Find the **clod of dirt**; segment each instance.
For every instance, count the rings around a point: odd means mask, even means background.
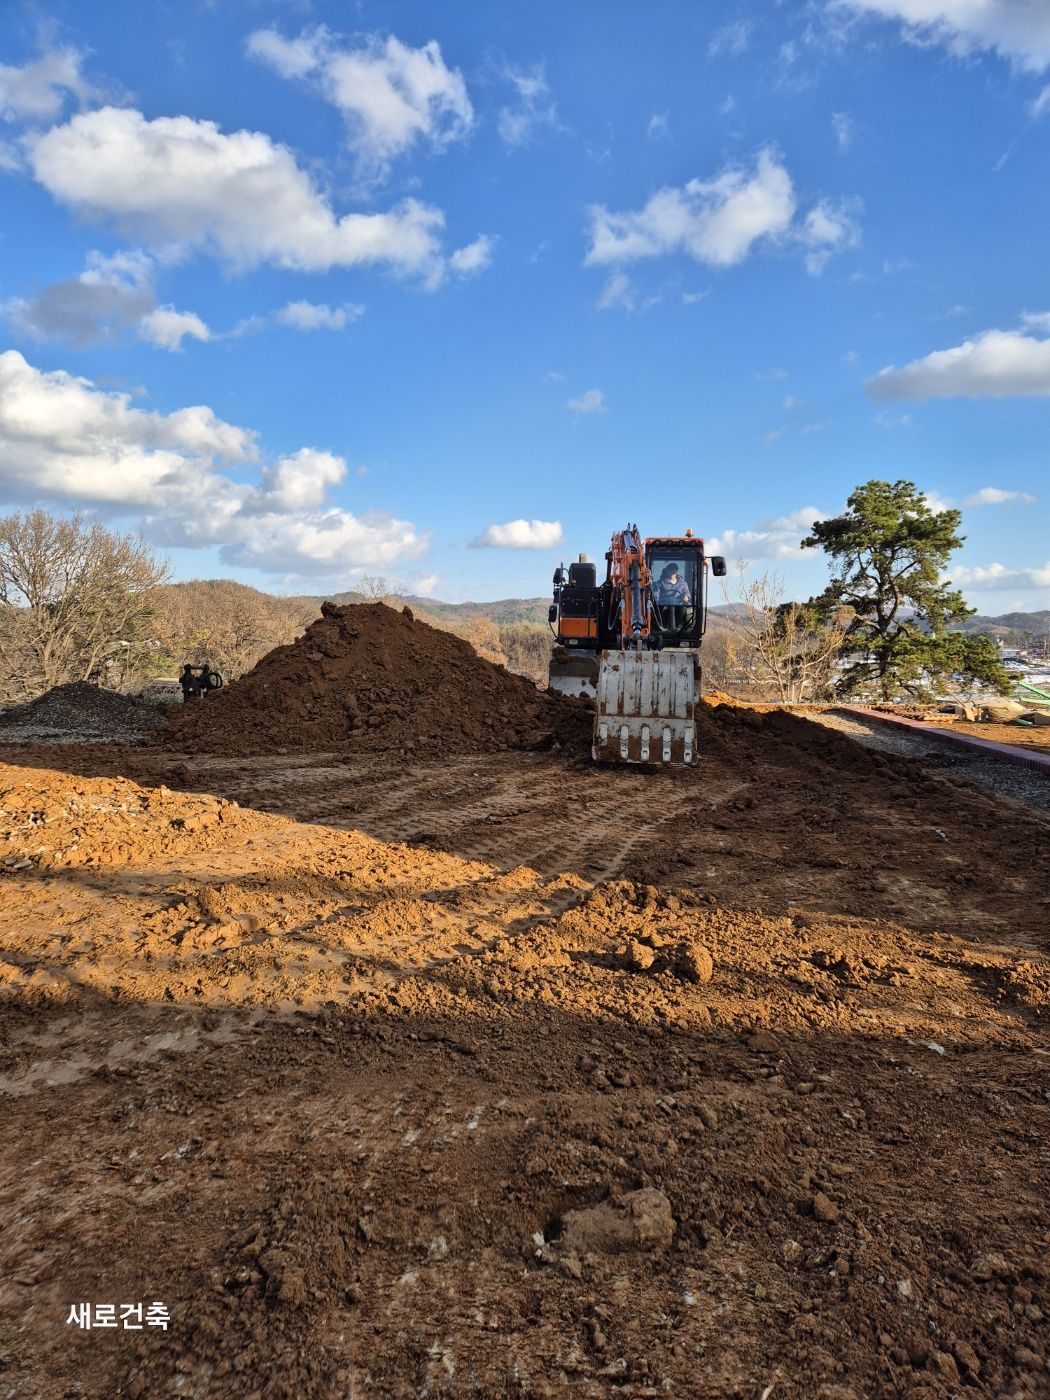
[[[607,1202],[590,1208],[568,1211],[563,1217],[559,1243],[563,1250],[581,1255],[619,1253],[638,1250],[657,1251],[667,1249],[674,1235],[675,1225],[670,1202],[661,1190],[649,1188],[627,1193],[616,1203]]]
[[[827,1223],[834,1223],[838,1218],[839,1212],[837,1207],[822,1191],[816,1191],[812,1199],[812,1212],[815,1219]]]
[[[714,969],[713,958],[708,948],[699,939],[686,939],[676,950],[673,967],[677,975],[690,982],[698,984],[704,984],[711,981]]]
[[[125,696],[84,681],[57,686],[31,701],[11,708],[0,714],[0,739],[9,742],[38,741],[86,741],[113,740],[128,743],[142,742],[143,736],[162,722],[161,710],[136,703]]]
[[[481,658],[467,642],[415,619],[409,610],[396,611],[379,602],[339,607],[324,603],[321,615],[296,642],[270,651],[253,670],[203,702],[176,713],[164,738],[170,746],[192,753],[250,754],[323,750],[346,745],[356,752],[399,750],[417,756],[516,749],[539,751],[567,744],[577,751],[585,748],[593,717],[586,703],[537,689],[531,682]]]

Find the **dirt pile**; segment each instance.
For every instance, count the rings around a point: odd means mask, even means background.
[[[55,687],[33,700],[0,713],[0,741],[9,742],[35,741],[113,741],[127,743],[141,742],[144,736],[161,722],[162,716],[158,710],[137,703],[118,693],[81,680]]]
[[[590,733],[591,715],[583,704],[537,690],[531,682],[481,658],[467,642],[415,619],[409,608],[397,612],[381,603],[340,607],[325,603],[321,615],[297,642],[274,649],[249,673],[199,705],[190,706],[177,715],[166,738],[169,745],[193,753],[255,754],[347,748],[355,752],[400,750],[420,755],[548,748],[568,742],[578,745]]]

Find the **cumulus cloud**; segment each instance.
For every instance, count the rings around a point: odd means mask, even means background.
[[[274,319],[280,324],[304,332],[319,330],[341,330],[364,314],[365,309],[363,305],[349,303],[338,306],[312,303],[306,300],[298,300],[287,304],[276,313]]]
[[[437,150],[467,135],[475,117],[462,74],[446,65],[436,40],[415,49],[394,37],[369,36],[354,46],[322,26],[289,40],[272,28],[256,31],[248,38],[248,53],[287,79],[305,80],[344,115],[350,141],[362,162],[380,172],[394,159],[422,142]]]
[[[493,235],[481,235],[471,243],[453,252],[449,258],[449,268],[460,277],[467,277],[475,275],[486,269],[492,261],[496,240]]]
[[[140,339],[159,348],[178,351],[185,336],[208,341],[213,334],[201,317],[192,312],[178,311],[171,305],[157,306],[152,282],[154,261],[142,251],[128,250],[108,257],[94,251],[88,254],[86,269],[75,278],[68,278],[44,288],[33,297],[12,299],[2,309],[18,332],[36,341],[62,341],[81,348],[117,339],[131,331]]]
[[[986,486],[965,497],[962,503],[964,507],[986,506],[1004,504],[1034,504],[1036,497],[1028,493],[1016,490],[1011,490],[990,486]]]
[[[805,259],[807,270],[811,275],[820,276],[830,258],[839,251],[858,246],[860,239],[860,231],[855,215],[857,207],[856,201],[823,199],[806,215],[798,230],[798,238],[807,249]]]
[[[1012,569],[998,562],[983,566],[970,567],[959,565],[954,567],[951,572],[953,582],[960,585],[968,585],[976,590],[1021,589],[1044,589],[1050,586],[1050,560],[1045,565],[1022,569]]]
[[[518,519],[504,524],[495,524],[487,526],[482,533],[470,541],[470,548],[509,548],[544,549],[554,547],[563,541],[562,524],[557,521],[550,521]]]
[[[593,388],[585,391],[565,404],[565,408],[577,414],[604,414],[607,410],[602,390]]]
[[[805,246],[811,270],[820,270],[831,253],[855,244],[859,235],[849,204],[824,199],[796,225],[797,200],[789,172],[771,149],[760,150],[752,168],[729,167],[711,180],[692,179],[685,186],[661,188],[640,210],[615,213],[600,205],[591,208],[590,245],[585,261],[589,265],[615,265],[682,252],[697,262],[726,267],[741,262],[758,242],[796,238]]]
[[[802,557],[801,540],[809,534],[816,519],[828,518],[828,513],[819,511],[816,507],[808,506],[795,511],[791,514],[762,521],[752,529],[740,531],[728,529],[716,537],[705,540],[705,546],[709,554],[720,554],[740,559],[782,559]]]
[[[511,148],[528,146],[543,129],[557,127],[557,109],[545,75],[544,65],[540,64],[530,69],[505,66],[504,75],[514,91],[513,101],[500,108],[497,119],[497,129],[503,142]]]
[[[0,118],[8,121],[51,122],[60,115],[68,97],[72,96],[79,102],[87,101],[95,95],[95,90],[84,77],[81,70],[83,56],[73,48],[66,47],[48,50],[37,59],[21,67],[0,64]]]
[[[208,342],[212,337],[212,333],[202,318],[195,313],[180,311],[170,305],[156,307],[142,318],[139,327],[140,338],[157,347],[173,351],[181,350],[183,341],[186,337]]]
[[[833,0],[831,8],[899,21],[908,40],[920,43],[942,43],[956,56],[965,56],[979,49],[993,50],[1022,70],[1038,73],[1050,68],[1050,9],[1044,0]]]
[[[288,149],[259,132],[223,133],[215,123],[183,116],[148,119],[134,110],[105,107],[78,116],[26,141],[27,158],[34,177],[54,198],[81,216],[111,222],[138,235],[151,248],[201,248],[240,270],[263,264],[313,272],[372,263],[384,264],[399,274],[422,274],[433,286],[444,272],[438,237],[445,221],[441,211],[408,198],[387,212],[337,214]]]
[[[218,548],[224,562],[292,575],[351,577],[366,569],[414,559],[426,551],[427,539],[410,523],[376,512],[358,515],[325,503],[326,491],[344,479],[347,463],[331,454],[307,448],[260,469],[257,482],[243,481],[244,470],[260,460],[256,433],[219,419],[208,406],[196,405],[165,414],[133,406],[130,394],[102,391],[90,381],[61,371],[40,372],[15,351],[0,353],[0,490],[7,500],[46,500],[136,519],[150,536],[163,545]],[[230,467],[239,468],[237,480],[226,474]]]
[[[867,381],[865,387],[871,398],[878,402],[903,399],[966,396],[977,397],[1050,396],[1050,339],[1042,339],[1016,331],[989,330],[950,349],[933,352],[902,367],[888,366]]]

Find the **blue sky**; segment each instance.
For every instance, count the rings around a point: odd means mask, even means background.
[[[611,530],[633,519],[653,535],[693,529],[754,570],[775,569],[795,595],[820,589],[824,559],[796,547],[811,520],[840,510],[851,488],[873,476],[915,479],[933,501],[962,506],[967,539],[950,572],[982,612],[1050,606],[1050,545],[1045,482],[1050,439],[1050,5],[1034,0],[814,0],[800,4],[576,1],[572,4],[79,2],[4,6],[0,22],[0,506],[81,509],[143,532],[172,556],[178,578],[227,576],[277,591],[333,591],[375,574],[448,600],[542,594],[558,559],[603,552]]]

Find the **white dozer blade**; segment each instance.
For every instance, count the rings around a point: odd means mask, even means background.
[[[592,749],[593,759],[617,762],[689,765],[697,763],[695,715],[700,686],[699,654],[696,650],[670,649],[659,651],[610,650],[601,652],[597,686],[597,711]]]

